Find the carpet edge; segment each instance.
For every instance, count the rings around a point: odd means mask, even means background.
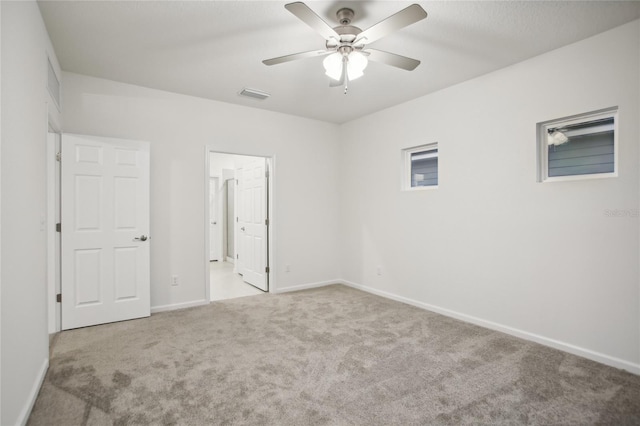
[[[302,284],[281,288],[276,289],[271,293],[278,294],[303,290],[322,287],[335,284],[344,284],[344,280],[340,279],[329,280],[309,283]]]
[[[522,330],[476,317],[433,305],[395,294],[343,279],[338,282],[349,287],[400,302],[479,326],[537,343],[613,367],[625,370],[636,375],[640,375],[640,364],[618,358],[560,341]]]
[[[201,299],[199,300],[179,303],[164,305],[154,306],[150,308],[151,315],[152,314],[167,311],[182,309],[188,308],[205,305],[211,303],[205,299]]]

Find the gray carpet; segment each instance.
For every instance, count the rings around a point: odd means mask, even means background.
[[[572,355],[339,285],[329,287],[279,295],[261,295],[213,303],[207,306],[157,314],[149,318],[62,332],[57,338],[46,379],[29,420],[29,425],[197,425],[220,424],[284,425],[495,424],[640,424],[640,377]]]

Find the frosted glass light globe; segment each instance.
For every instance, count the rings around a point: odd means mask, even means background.
[[[336,81],[340,80],[342,74],[343,58],[342,54],[336,52],[326,57],[323,61],[323,67],[324,65],[326,75]]]
[[[348,57],[347,70],[348,77],[350,81],[354,80],[362,76],[365,68],[367,67],[368,63],[366,56],[359,52],[353,52],[350,53]]]

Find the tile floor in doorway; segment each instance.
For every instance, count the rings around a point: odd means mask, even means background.
[[[211,301],[222,300],[254,295],[264,294],[264,292],[251,285],[246,283],[242,280],[242,276],[233,272],[234,264],[224,261],[214,261],[210,263],[210,289]]]

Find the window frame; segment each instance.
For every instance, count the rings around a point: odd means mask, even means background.
[[[537,162],[537,170],[538,174],[537,181],[541,183],[558,182],[618,177],[619,171],[619,165],[618,106],[553,120],[537,123],[537,151],[538,155]],[[547,138],[549,129],[574,125],[596,120],[614,118],[613,129],[614,168],[613,172],[569,175],[563,176],[549,176],[549,172],[548,143]]]
[[[440,180],[439,168],[440,164],[439,160],[440,154],[438,141],[430,143],[402,149],[401,188],[404,191],[417,191],[438,189]],[[411,158],[413,154],[421,152],[433,151],[437,151],[433,157],[438,158],[438,185],[416,186],[411,186],[412,179],[411,172]]]

